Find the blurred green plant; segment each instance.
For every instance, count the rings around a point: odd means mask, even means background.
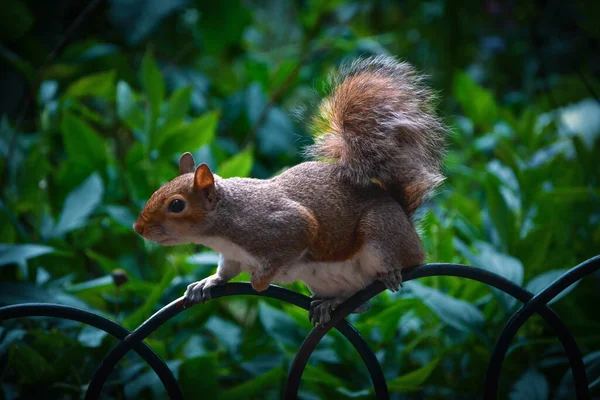
[[[453,129],[447,163],[448,182],[422,211],[420,230],[431,261],[467,263],[499,274],[536,293],[567,269],[597,253],[600,246],[600,108],[597,98],[600,82],[593,77],[598,60],[585,45],[600,39],[587,6],[580,2],[561,6],[570,11],[549,16],[538,3],[524,2],[509,7],[495,2],[459,4],[451,0],[424,2],[294,2],[229,0],[212,4],[198,1],[112,0],[88,12],[76,1],[61,2],[61,7],[34,1],[5,1],[0,6],[0,69],[7,75],[0,96],[0,186],[0,304],[38,301],[67,304],[106,315],[131,329],[185,290],[186,285],[213,272],[217,256],[195,245],[163,248],[144,242],[130,229],[136,215],[154,190],[177,174],[176,159],[187,150],[223,176],[269,177],[302,160],[301,147],[310,141],[305,118],[290,118],[302,105],[313,106],[318,100],[328,70],[348,56],[389,52],[410,60],[431,75],[431,83],[441,90],[441,107]],[[376,351],[394,398],[477,398],[481,392],[486,367],[495,339],[517,303],[506,295],[465,279],[438,277],[407,283],[402,293],[378,295],[370,312],[349,317]],[[289,364],[310,327],[305,311],[256,297],[217,300],[185,311],[146,340],[176,373],[185,395],[222,399],[280,397]],[[97,365],[116,341],[95,329],[48,318],[5,322],[0,329],[1,387],[5,398],[58,398],[79,397]],[[520,331],[504,365],[501,394],[505,399],[573,397],[567,359],[546,324],[534,318]],[[369,377],[356,352],[338,333],[330,333],[312,356],[301,385],[301,398],[372,398]],[[571,329],[584,353],[592,392],[600,391],[600,323],[595,305],[600,301],[597,274],[570,288],[570,295],[555,299],[553,306]],[[161,383],[141,360],[133,355],[122,362],[105,389],[113,398],[164,398]],[[552,20],[574,14],[579,32],[573,35]],[[78,15],[86,18],[57,39]],[[291,289],[307,293],[300,283]]]

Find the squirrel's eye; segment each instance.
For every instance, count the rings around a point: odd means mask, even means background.
[[[183,200],[179,199],[175,199],[170,202],[170,203],[168,207],[169,212],[176,213],[180,213],[185,207],[185,203]]]

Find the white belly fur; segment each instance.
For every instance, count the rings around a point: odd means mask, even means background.
[[[365,244],[354,258],[341,262],[332,262],[296,263],[277,274],[274,281],[280,283],[288,283],[299,280],[305,283],[314,295],[321,297],[348,297],[367,286],[375,280],[378,273],[386,271],[386,267],[382,264],[375,248]]]
[[[306,284],[314,295],[322,297],[331,297],[348,296],[363,288],[373,280],[373,277],[366,276],[363,272],[358,258],[340,262],[326,262],[304,263],[297,263],[285,268],[276,275],[274,279],[275,283],[290,283],[296,281],[301,281]]]
[[[314,295],[322,297],[330,297],[349,296],[362,289],[374,281],[378,272],[384,271],[385,267],[381,265],[374,249],[365,246],[351,259],[340,262],[297,262],[291,265],[283,267],[275,277],[273,282],[283,284],[298,281],[304,282]],[[242,248],[223,238],[212,237],[204,239],[201,244],[205,245],[222,254],[224,258],[240,262],[242,270],[251,272],[260,265],[259,261]]]
[[[260,264],[258,260],[241,247],[233,243],[226,239],[218,237],[207,237],[203,239],[201,244],[211,248],[217,252],[222,254],[225,259],[227,259],[240,262],[244,271],[251,271]]]

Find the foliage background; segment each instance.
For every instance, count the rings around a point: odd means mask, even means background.
[[[181,295],[187,284],[213,272],[216,255],[200,247],[161,248],[144,242],[130,229],[134,218],[155,188],[176,175],[178,155],[187,150],[222,175],[266,178],[302,160],[301,147],[310,141],[304,119],[290,117],[300,106],[317,102],[327,72],[345,58],[366,54],[392,53],[408,60],[430,75],[430,84],[441,92],[440,110],[453,129],[447,161],[447,182],[435,199],[423,208],[420,229],[431,261],[465,263],[498,273],[536,292],[565,270],[598,253],[600,246],[600,108],[598,2],[466,0],[395,1],[157,0],[63,1],[7,0],[0,3],[0,179],[0,304],[39,301],[67,304],[101,313],[131,329],[168,302]],[[408,283],[400,295],[380,294],[369,313],[350,317],[377,353],[395,398],[478,398],[492,347],[516,303],[480,284],[462,279],[438,277]],[[217,300],[187,311],[154,333],[147,341],[171,366],[189,398],[279,398],[290,361],[310,328],[305,311],[255,297]],[[42,318],[5,322],[0,329],[0,366],[3,398],[77,398],[114,341],[91,328],[54,319]],[[500,395],[514,399],[560,399],[573,397],[566,356],[544,322],[535,317],[521,329],[504,365]],[[369,378],[355,351],[335,332],[327,336],[311,359],[301,387],[302,399],[371,397]],[[572,331],[584,353],[593,393],[600,395],[599,274],[582,281],[572,293],[552,304]],[[165,394],[156,377],[135,354],[128,356],[112,376],[105,392],[108,398],[163,398]],[[307,293],[299,283],[290,288]]]

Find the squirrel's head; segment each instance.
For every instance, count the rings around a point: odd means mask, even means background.
[[[162,186],[153,194],[144,207],[133,227],[136,232],[146,239],[166,246],[196,242],[203,232],[209,217],[216,207],[217,199],[215,188],[215,177],[206,164],[202,164],[195,168],[195,162],[191,153],[185,153],[180,157],[179,168],[180,175]]]

